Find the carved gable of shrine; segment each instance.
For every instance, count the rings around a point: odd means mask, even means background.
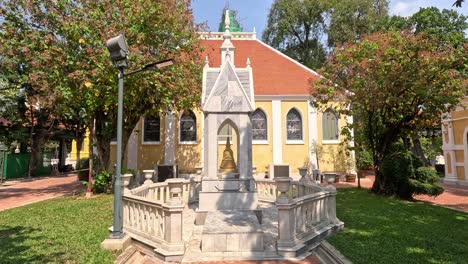
[[[228,60],[222,65],[220,73],[217,78],[212,89],[210,89],[210,93],[207,98],[202,107],[203,112],[252,112],[255,108],[253,102],[253,98],[250,98],[230,61]],[[204,99],[207,95],[203,95]]]

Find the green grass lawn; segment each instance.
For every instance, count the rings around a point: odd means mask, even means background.
[[[327,240],[354,263],[468,263],[468,214],[428,204],[406,202],[373,195],[368,190],[348,189],[339,189],[337,197],[337,215],[345,224],[345,229]]]
[[[0,263],[112,263],[115,258],[115,253],[100,248],[100,243],[109,235],[108,227],[112,225],[112,206],[113,200],[111,195],[102,195],[91,199],[68,197],[57,198],[21,207],[0,212]]]

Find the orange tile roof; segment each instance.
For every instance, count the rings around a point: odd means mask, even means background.
[[[234,62],[236,67],[245,69],[247,58],[250,58],[253,75],[255,95],[306,95],[310,94],[309,79],[315,81],[319,79],[320,75],[297,62],[264,43],[258,40],[232,40],[235,50],[235,55]],[[209,66],[214,68],[220,67],[221,61],[221,55],[220,50],[223,40],[202,40],[202,44],[205,48],[203,56],[208,56]]]

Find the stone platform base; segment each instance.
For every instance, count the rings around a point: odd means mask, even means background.
[[[131,237],[125,234],[120,238],[107,238],[101,243],[101,247],[108,250],[123,250],[127,248],[130,245],[131,241]]]
[[[227,210],[225,211],[218,211],[208,212],[203,229],[201,245],[202,245],[202,252],[264,252],[263,230],[254,211],[246,210]]]

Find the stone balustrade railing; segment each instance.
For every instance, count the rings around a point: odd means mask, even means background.
[[[270,202],[275,201],[278,209],[278,232],[277,247],[278,253],[286,257],[296,257],[302,253],[305,247],[319,241],[328,234],[342,228],[344,224],[336,218],[336,189],[332,186],[323,187],[314,183],[292,181],[289,177],[280,177],[273,180],[257,180],[257,188],[259,200]]]
[[[276,184],[274,180],[262,179],[260,180],[256,180],[256,186],[258,198],[260,201],[271,202],[275,202],[278,196],[278,192],[276,186]]]
[[[150,199],[150,200],[161,204],[164,203],[170,199],[169,185],[165,181],[160,183],[153,183],[145,184],[141,186],[134,189],[130,190],[130,193],[139,197]],[[201,181],[193,180],[181,180],[183,184],[182,189],[182,196],[185,203],[190,203],[198,201],[199,194]]]
[[[275,180],[261,179],[256,181],[256,187],[258,194],[258,198],[260,201],[271,202],[276,202],[279,195],[279,191],[277,189],[277,185]],[[318,185],[313,183],[309,183],[296,181],[291,181],[289,188],[290,189],[286,192],[286,196],[291,199],[299,198],[304,196],[322,191],[322,188]]]
[[[183,212],[185,205],[198,199],[200,181],[191,181],[180,179],[170,179],[162,183],[154,183],[149,179],[141,186],[131,190],[128,189],[129,183],[128,175],[126,179],[124,176],[123,207],[123,224],[124,232],[134,239],[144,243],[153,247],[160,253],[167,256],[184,255],[184,244],[182,238],[183,216]]]

